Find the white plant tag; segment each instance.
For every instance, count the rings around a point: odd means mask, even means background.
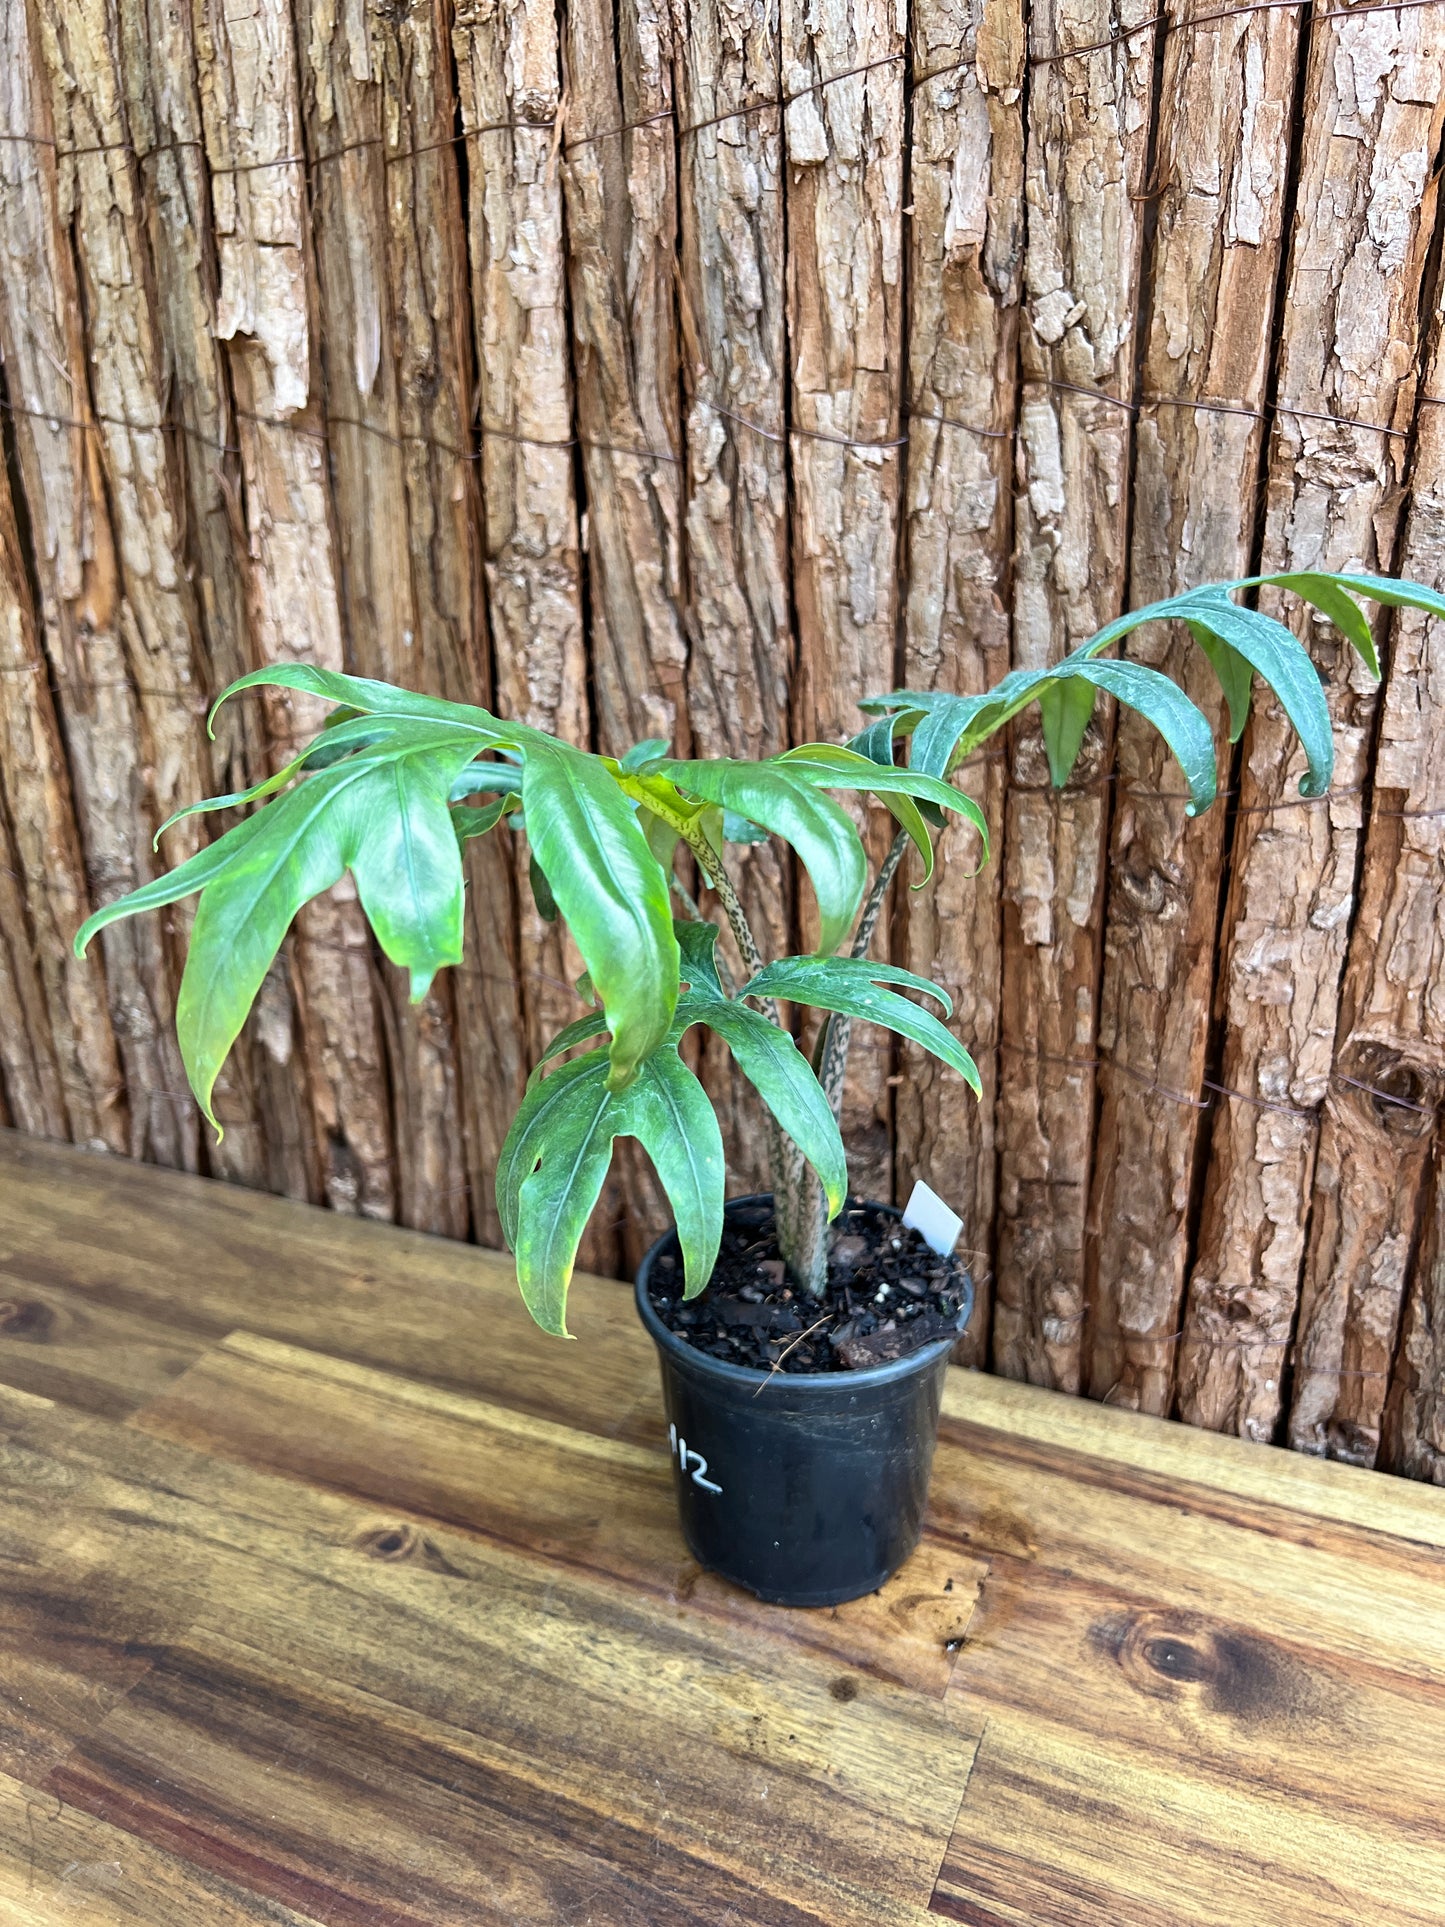
[[[947,1256],[953,1251],[963,1227],[963,1221],[927,1184],[917,1180],[902,1216],[903,1225],[917,1230],[931,1248],[940,1255]]]

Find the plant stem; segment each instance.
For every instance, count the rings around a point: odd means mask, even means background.
[[[696,900],[674,871],[669,883],[693,922],[708,922]],[[714,959],[724,989],[730,998],[736,994],[736,984],[730,967],[725,957],[716,953]]]
[[[769,1169],[779,1247],[790,1270],[794,1269],[789,1256],[799,1212],[802,1182],[808,1168],[770,1113],[765,1109]],[[765,965],[741,903],[723,863],[700,832],[686,838],[701,871],[722,906],[749,978],[757,975]],[[769,1021],[781,1029],[780,1013],[775,999],[758,999]]]
[[[814,1171],[800,1160],[793,1202],[793,1250],[783,1252],[790,1271],[812,1296],[821,1296],[826,1286],[828,1246],[826,1198]],[[836,1118],[840,1115],[851,1036],[851,1018],[835,1013],[825,1024],[815,1069]],[[890,885],[910,840],[905,832],[897,833],[866,901],[850,950],[851,958],[860,959],[867,954]]]

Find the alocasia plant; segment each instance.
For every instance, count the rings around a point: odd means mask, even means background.
[[[238,680],[221,700],[257,684],[280,685],[335,705],[310,748],[253,790],[196,804],[188,811],[259,806],[179,868],[95,912],[76,936],[77,953],[109,922],[200,892],[176,1013],[180,1046],[195,1097],[209,1119],[214,1082],[297,910],[350,873],[380,947],[422,997],[437,971],[462,959],[464,842],[508,823],[527,839],[538,905],[567,922],[583,961],[582,1014],[556,1037],[534,1070],[497,1165],[497,1203],[526,1304],[545,1330],[562,1334],[573,1260],[619,1136],[637,1137],[650,1155],[676,1215],[689,1296],[707,1285],[720,1242],[725,1180],[722,1138],[709,1098],[677,1048],[693,1024],[716,1030],[765,1105],[781,1249],[797,1282],[816,1293],[826,1280],[826,1224],[844,1202],[848,1172],[837,1122],[851,1023],[879,1024],[931,1051],[978,1089],[974,1062],[945,1025],[950,1000],[926,979],[866,956],[888,885],[910,846],[926,881],[934,863],[930,832],[950,809],[971,823],[987,855],[987,828],[977,805],[947,780],[960,763],[1027,706],[1037,701],[1053,783],[1067,781],[1101,691],[1138,712],[1160,731],[1184,774],[1191,815],[1216,799],[1214,734],[1204,716],[1166,675],[1102,653],[1146,621],[1183,620],[1206,653],[1225,692],[1234,740],[1244,728],[1255,673],[1271,687],[1305,748],[1304,795],[1322,794],[1332,771],[1331,725],[1322,686],[1306,651],[1285,626],[1233,601],[1233,591],[1271,584],[1294,591],[1337,625],[1378,676],[1372,633],[1357,597],[1445,613],[1445,598],[1423,588],[1374,577],[1294,573],[1202,588],[1121,617],[1049,670],[1012,673],[979,697],[897,691],[863,703],[875,719],[849,745],[809,744],[763,761],[673,760],[659,741],[640,744],[619,759],[590,753],[481,709],[299,664],[264,668]],[[818,942],[812,954],[768,960],[761,955],[726,867],[727,844],[777,835],[797,854],[816,896]],[[852,819],[830,793],[874,794],[895,816],[898,832],[870,890],[866,852]],[[718,925],[672,912],[695,901],[678,869],[690,859],[719,906],[741,958],[743,980],[731,990],[717,966]],[[778,1002],[827,1012],[810,1062],[780,1020]]]

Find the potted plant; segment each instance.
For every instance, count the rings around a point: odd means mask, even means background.
[[[1047,671],[1015,671],[982,696],[894,691],[863,704],[874,720],[849,745],[807,744],[765,761],[679,760],[651,741],[614,760],[475,708],[300,664],[261,668],[231,686],[280,685],[334,705],[309,748],[253,790],[192,805],[194,810],[259,806],[179,868],[97,911],[76,935],[77,952],[107,923],[200,892],[176,1011],[180,1045],[196,1100],[210,1120],[214,1082],[297,910],[350,872],[380,946],[422,997],[436,972],[462,958],[464,842],[508,824],[527,839],[538,903],[567,922],[582,958],[581,1010],[536,1065],[495,1172],[498,1207],[526,1306],[545,1331],[565,1336],[566,1297],[579,1241],[621,1135],[642,1141],[677,1219],[639,1268],[637,1306],[660,1354],[683,1529],[698,1559],[771,1600],[831,1604],[878,1586],[910,1553],[919,1536],[947,1356],[973,1300],[963,1265],[903,1226],[889,1205],[850,1201],[838,1117],[851,1024],[880,1024],[932,1051],[978,1089],[969,1054],[919,996],[949,1014],[948,997],[925,979],[866,955],[890,880],[910,848],[925,882],[932,868],[931,830],[949,809],[971,821],[986,855],[986,826],[978,807],[947,780],[959,764],[1026,707],[1037,702],[1053,784],[1067,781],[1101,691],[1136,710],[1161,732],[1183,771],[1192,815],[1216,798],[1215,740],[1204,716],[1163,673],[1103,652],[1146,621],[1185,621],[1219,676],[1237,740],[1256,672],[1270,685],[1304,745],[1306,796],[1324,792],[1333,766],[1330,719],[1318,673],[1288,628],[1233,601],[1232,591],[1271,583],[1294,591],[1337,625],[1378,676],[1372,635],[1356,596],[1445,612],[1445,597],[1375,577],[1292,573],[1206,587],[1123,616]],[[817,944],[807,956],[763,958],[728,872],[728,841],[780,836],[799,857],[816,897]],[[709,1098],[678,1050],[692,1025],[715,1029],[762,1100],[773,1192],[726,1205],[723,1142]],[[829,791],[877,795],[895,816],[898,833],[871,887],[861,837]],[[811,1060],[798,1049],[780,1005],[825,1012]],[[720,927],[696,908],[711,895],[736,947],[732,974],[717,951]]]

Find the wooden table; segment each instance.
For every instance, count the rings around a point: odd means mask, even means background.
[[[522,1314],[504,1258],[0,1132],[0,1919],[9,1927],[240,1927],[240,1923],[524,1923],[526,1927],[923,1927],[928,1920],[1092,1927],[1260,1927],[1445,1922],[1445,1494],[968,1374],[951,1373],[925,1546],[881,1594],[832,1612],[766,1608],[698,1571],[676,1536],[652,1355],[621,1286],[578,1280],[572,1345],[540,1337]]]

